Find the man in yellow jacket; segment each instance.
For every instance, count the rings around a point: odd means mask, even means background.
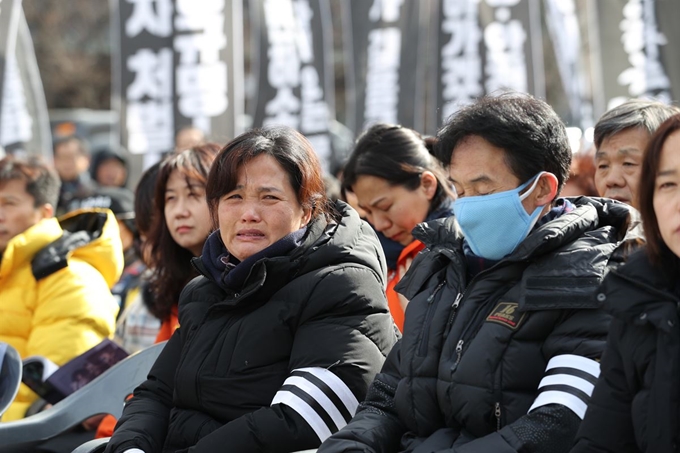
[[[81,209],[56,220],[54,212],[59,194],[59,179],[48,166],[37,160],[22,160],[6,157],[0,161],[0,341],[9,343],[17,349],[22,358],[40,354],[60,366],[113,335],[118,306],[109,290],[122,274],[123,254],[116,220],[110,210]],[[22,418],[37,396],[23,384],[20,392],[2,420],[7,421]]]

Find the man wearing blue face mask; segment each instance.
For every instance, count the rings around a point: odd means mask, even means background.
[[[438,132],[438,157],[449,166],[449,176],[458,194],[453,217],[418,225],[412,234],[426,245],[396,289],[409,299],[402,339],[393,349],[352,421],[323,444],[319,452],[454,452],[458,453],[515,452],[569,452],[599,373],[599,361],[606,339],[609,320],[593,294],[607,270],[621,263],[642,238],[638,213],[627,205],[603,198],[557,198],[568,176],[571,154],[564,125],[547,103],[526,95],[510,93],[484,98],[454,114]]]

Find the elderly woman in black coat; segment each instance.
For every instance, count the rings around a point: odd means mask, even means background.
[[[375,234],[356,212],[341,202],[332,207],[326,200],[320,165],[308,140],[290,128],[270,128],[247,132],[226,145],[213,163],[205,190],[214,222],[219,228],[207,239],[202,256],[192,262],[201,275],[185,286],[179,301],[179,329],[169,341],[147,378],[128,402],[106,452],[288,452],[315,447],[349,421],[397,338],[385,298],[385,261]]]
[[[592,453],[614,452],[618,453],[657,452],[671,453],[680,451],[680,319],[678,312],[680,305],[680,115],[675,115],[662,124],[652,138],[644,157],[639,186],[639,202],[647,243],[646,250],[630,258],[627,264],[608,274],[597,297],[614,316],[601,366],[601,372],[579,432],[577,443],[570,453]]]

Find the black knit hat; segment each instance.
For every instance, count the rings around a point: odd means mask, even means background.
[[[69,211],[81,208],[105,208],[111,210],[118,220],[124,221],[125,225],[136,235],[137,229],[134,220],[135,219],[134,206],[134,193],[128,189],[115,187],[100,187],[90,196],[82,199],[74,200],[69,207]]]

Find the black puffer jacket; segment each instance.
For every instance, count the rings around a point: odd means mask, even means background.
[[[511,255],[467,281],[462,238],[453,218],[418,226],[415,234],[427,247],[415,260],[398,289],[409,298],[403,338],[392,350],[384,367],[369,390],[368,397],[351,423],[324,443],[319,452],[536,452],[567,452],[573,442],[588,396],[570,385],[574,376],[595,380],[597,362],[604,347],[609,320],[592,296],[607,269],[624,259],[621,242],[634,243],[639,234],[633,209],[618,202],[578,197],[574,210],[536,228]]]
[[[670,289],[677,285],[677,277],[671,282],[651,266],[645,253],[641,252],[631,258],[627,264],[609,275],[604,281],[599,298],[606,301],[606,307],[614,316],[602,364],[601,376],[596,386],[584,420],[580,428],[574,453],[597,452],[631,453],[636,452],[678,452],[680,403],[680,319],[678,315],[679,297]]]
[[[378,240],[368,225],[347,205],[339,204],[343,212],[339,224],[318,220],[311,224],[302,244],[286,255],[262,259],[254,264],[239,292],[226,291],[207,276],[196,277],[182,292],[179,308],[180,328],[169,341],[150,373],[148,380],[135,391],[135,396],[127,405],[106,452],[121,452],[137,447],[146,453],[183,451],[286,452],[313,448],[350,419],[397,338],[384,295],[385,264]]]

